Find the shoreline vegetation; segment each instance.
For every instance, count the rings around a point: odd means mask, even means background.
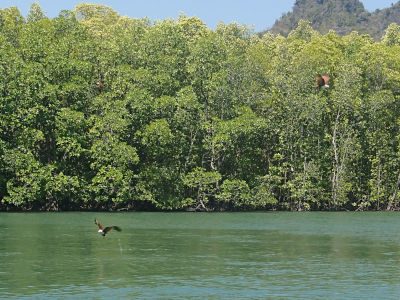
[[[26,19],[13,7],[0,10],[0,211],[134,210],[139,211],[244,211],[248,210],[327,211],[399,210],[400,203],[400,26],[394,23],[389,26],[381,40],[376,41],[369,36],[355,32],[341,36],[332,31],[323,35],[312,29],[309,22],[303,21],[286,37],[266,32],[262,37],[239,24],[220,24],[212,31],[199,18],[182,16],[175,20],[151,21],[120,16],[108,6],[81,4],[71,11],[61,11],[57,18],[48,19],[37,4],[33,4]],[[317,74],[330,74],[329,88],[316,89],[314,79]]]

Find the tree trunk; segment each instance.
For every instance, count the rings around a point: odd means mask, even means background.
[[[397,194],[399,189],[400,181],[400,171],[397,178],[396,186],[395,184],[394,191],[391,198],[390,199],[387,207],[386,210],[392,210],[394,205],[397,206]]]
[[[330,207],[331,208],[333,204],[336,208],[337,206],[338,191],[339,173],[339,157],[337,141],[337,134],[338,126],[340,115],[340,111],[338,111],[335,122],[332,135],[332,144],[334,155],[333,162],[332,179],[331,183],[332,191],[332,201]]]

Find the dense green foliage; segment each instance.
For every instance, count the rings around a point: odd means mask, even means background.
[[[400,27],[392,24],[381,42],[375,42],[368,36],[355,33],[342,37],[333,32],[321,36],[304,21],[286,38],[267,34],[261,37],[238,25],[219,25],[216,30],[209,30],[199,19],[182,16],[177,20],[165,20],[153,24],[149,20],[121,17],[108,7],[82,4],[73,11],[62,11],[58,18],[48,19],[35,4],[25,20],[15,8],[0,10],[0,204],[3,209],[200,209],[204,210],[285,209],[291,210],[346,209],[398,209],[400,193]],[[315,90],[314,75],[326,72],[331,75],[330,89]]]
[[[360,0],[297,0],[294,5],[292,11],[285,14],[278,20],[275,23],[271,29],[274,34],[278,33],[287,36],[292,30],[296,28],[299,21],[303,19],[311,22],[313,28],[323,34],[327,33],[333,28],[338,34],[343,35],[356,31],[363,34],[368,34],[378,41],[385,33],[386,28],[392,23],[396,22],[398,25],[400,18],[400,1],[398,1],[390,7],[372,12],[367,11]]]

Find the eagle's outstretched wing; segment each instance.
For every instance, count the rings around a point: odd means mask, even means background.
[[[95,223],[98,227],[100,230],[104,230],[104,228],[101,223],[99,223],[97,219],[95,219]]]
[[[119,227],[117,226],[108,226],[104,228],[103,231],[105,233],[107,233],[113,229],[120,232],[121,231],[123,230]]]

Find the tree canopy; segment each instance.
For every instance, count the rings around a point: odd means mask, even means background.
[[[301,210],[333,210],[398,209],[400,192],[400,32],[397,24],[390,25],[381,41],[374,41],[370,36],[353,32],[342,37],[331,31],[323,35],[314,30],[308,22],[303,21],[286,37],[269,33],[261,37],[239,24],[221,24],[212,31],[199,18],[182,16],[175,20],[151,21],[120,16],[109,7],[81,3],[73,11],[62,11],[57,18],[48,19],[35,3],[26,19],[14,8],[0,9],[0,209],[47,210],[103,209],[172,210],[243,210],[266,209]],[[329,88],[315,89],[314,76],[326,73],[330,76]]]

